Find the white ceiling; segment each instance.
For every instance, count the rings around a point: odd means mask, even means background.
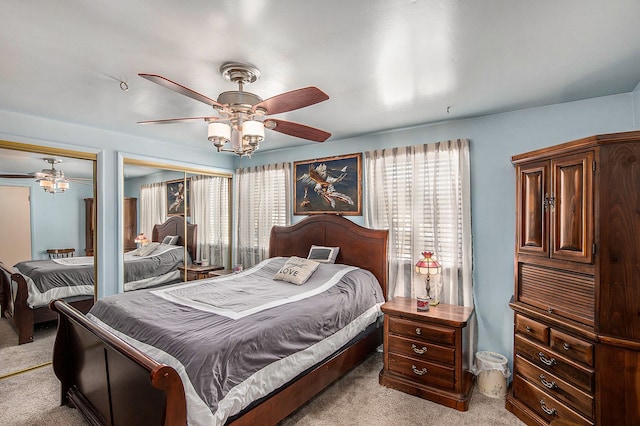
[[[112,0],[103,2],[3,0],[0,4],[0,109],[106,129],[173,143],[208,146],[205,122],[141,126],[136,121],[166,118],[211,115],[211,107],[138,77],[139,72],[159,74],[215,99],[220,92],[237,89],[219,74],[219,68],[226,61],[248,62],[260,68],[263,77],[245,89],[265,98],[306,86],[317,86],[330,96],[329,101],[276,116],[331,132],[333,140],[384,130],[628,92],[640,82],[640,0],[481,0],[321,0],[313,1],[287,0]],[[260,151],[314,143],[269,131]],[[130,87],[127,92],[120,90],[120,80]]]

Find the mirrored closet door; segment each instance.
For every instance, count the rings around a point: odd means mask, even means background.
[[[230,216],[231,194],[231,174],[218,173],[128,159],[124,159],[124,201],[123,234],[125,250],[124,273],[124,290],[128,291],[165,285],[177,282],[208,278],[212,272],[231,269],[231,220]],[[145,261],[155,266],[150,270],[140,267]],[[135,272],[130,262],[136,262]],[[133,250],[126,249],[133,242]]]
[[[0,301],[2,305],[1,333],[3,337],[1,351],[8,346],[23,344],[25,351],[45,344],[44,357],[49,361],[57,317],[48,307],[48,303],[55,298],[73,297],[77,308],[87,311],[93,303],[98,285],[95,272],[97,259],[92,256],[95,237],[95,210],[86,210],[85,200],[93,197],[95,193],[96,156],[93,154],[6,141],[0,141],[0,196],[4,202],[0,214],[0,230],[3,236],[0,251]],[[29,368],[31,363],[39,363],[38,359],[26,355],[19,357],[23,365],[11,367]],[[52,282],[62,280],[70,285],[62,287],[55,284],[56,289],[52,293]]]

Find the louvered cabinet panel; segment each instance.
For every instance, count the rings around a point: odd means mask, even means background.
[[[585,275],[567,271],[518,262],[518,288],[517,300],[544,310],[551,314],[558,315],[593,327],[594,323],[595,300],[594,277],[590,275]]]

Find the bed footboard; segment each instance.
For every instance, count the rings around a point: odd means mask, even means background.
[[[171,367],[158,363],[122,340],[88,320],[82,313],[64,301],[56,300],[49,306],[60,315],[53,356],[53,366],[55,374],[61,382],[61,403],[77,407],[90,423],[96,425],[135,424],[175,426],[186,424],[186,402],[182,382],[177,372]]]

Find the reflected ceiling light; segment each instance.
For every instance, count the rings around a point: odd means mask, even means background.
[[[41,171],[35,173],[36,181],[44,191],[52,194],[59,193],[63,193],[69,189],[69,179],[65,177],[63,171],[55,169],[54,164],[58,164],[62,162],[62,159],[50,158],[44,158],[45,161],[51,164],[51,169],[44,169]]]

